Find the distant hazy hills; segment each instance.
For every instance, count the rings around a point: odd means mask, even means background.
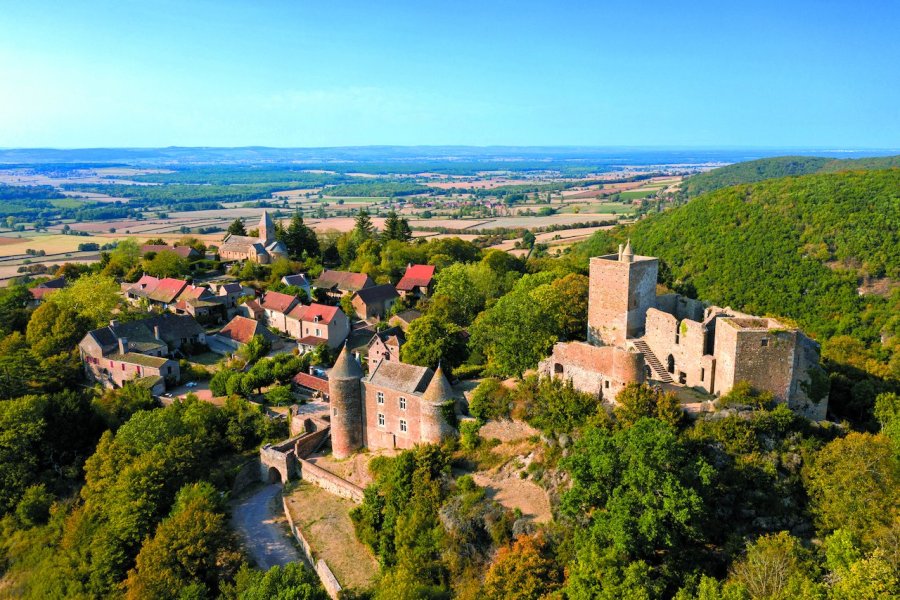
[[[900,167],[900,155],[883,157],[871,157],[856,159],[838,159],[823,157],[799,156],[787,156],[768,158],[733,164],[690,177],[683,186],[687,196],[691,197],[733,185],[751,183],[781,177],[854,170],[877,169]]]
[[[669,285],[717,304],[756,313],[787,316],[822,339],[845,333],[867,342],[877,342],[883,333],[900,334],[900,288],[890,288],[900,280],[900,168],[785,177],[746,185],[737,185],[701,195],[685,205],[651,217],[618,231],[598,233],[579,249],[581,255],[593,255],[611,250],[617,242],[630,235],[637,253],[658,256],[665,263],[661,276]],[[877,283],[872,294],[860,295],[858,288],[861,281]],[[737,172],[756,171],[756,162],[735,166]],[[846,161],[820,161],[815,168],[823,170]]]

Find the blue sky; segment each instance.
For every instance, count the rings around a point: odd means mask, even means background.
[[[0,147],[66,147],[208,145],[328,146],[385,144],[556,145],[865,148],[900,148],[900,1],[613,2],[454,1],[449,2],[217,0],[165,1],[141,0],[59,2],[0,0]]]

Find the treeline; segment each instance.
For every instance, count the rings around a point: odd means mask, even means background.
[[[734,185],[752,183],[769,179],[810,174],[851,170],[880,169],[900,166],[900,156],[880,157],[857,159],[833,159],[821,157],[797,156],[784,156],[737,163],[692,176],[683,183],[682,189],[685,196],[691,198],[701,194]]]
[[[424,185],[417,184],[413,182],[374,181],[363,183],[352,183],[330,186],[325,188],[322,193],[328,196],[365,197],[395,197],[429,193],[443,190],[435,190]]]
[[[200,210],[199,206],[210,208],[221,208],[220,202],[236,202],[270,198],[272,192],[299,187],[292,182],[282,184],[224,185],[195,185],[185,184],[151,185],[95,184],[63,184],[65,190],[107,194],[111,196],[129,198],[133,204],[146,208],[180,209],[190,204],[196,210]]]
[[[290,169],[230,168],[226,167],[197,167],[178,170],[171,173],[156,173],[140,175],[129,178],[133,181],[172,184],[194,184],[217,185],[252,184],[268,184],[288,182],[299,187],[319,187],[330,184],[335,184],[353,180],[352,177],[331,173],[312,173],[304,170]]]
[[[22,186],[13,186],[0,183],[0,202],[9,201],[34,200],[56,199],[65,198],[64,195],[51,186],[44,185]]]

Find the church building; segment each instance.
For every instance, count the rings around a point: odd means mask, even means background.
[[[258,228],[258,237],[244,236],[228,234],[219,248],[219,256],[222,261],[238,261],[247,260],[260,264],[270,264],[279,258],[287,257],[287,250],[281,242],[276,239],[274,222],[264,209]]]

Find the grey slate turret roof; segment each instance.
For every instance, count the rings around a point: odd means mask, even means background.
[[[332,368],[329,372],[329,379],[347,379],[354,378],[361,379],[363,375],[362,369],[355,357],[351,354],[346,345],[345,345]]]

